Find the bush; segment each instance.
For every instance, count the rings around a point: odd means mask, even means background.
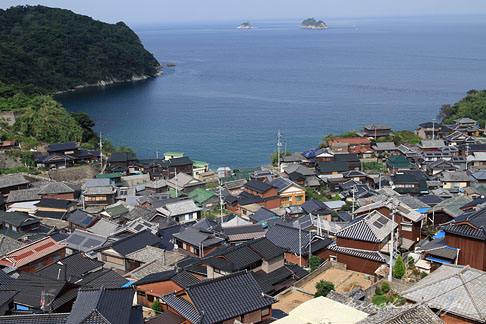
[[[310,272],[312,272],[316,270],[319,266],[321,263],[321,258],[317,257],[319,256],[311,255],[310,258]]]
[[[151,308],[157,312],[162,312],[162,310],[163,310],[161,305],[159,301],[157,300],[156,300],[151,304]]]
[[[372,303],[380,307],[385,307],[388,302],[388,300],[386,296],[382,295],[377,295],[372,298]]]
[[[317,291],[314,296],[315,297],[323,296],[324,297],[328,295],[330,291],[336,290],[335,289],[334,284],[331,282],[323,280],[321,280],[315,286]]]
[[[390,284],[387,282],[383,282],[381,288],[382,289],[384,293],[388,293],[390,290]]]
[[[401,255],[399,255],[395,262],[395,264],[393,268],[393,274],[396,278],[400,279],[405,275],[406,269],[403,261]]]
[[[420,274],[421,279],[425,278],[428,274],[426,272],[422,271]]]
[[[383,295],[383,291],[381,287],[377,286],[375,288],[375,294],[378,295]]]
[[[421,273],[420,270],[416,269],[415,268],[412,272],[413,275],[416,276],[420,276]]]

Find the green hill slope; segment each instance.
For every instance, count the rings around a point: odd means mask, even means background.
[[[97,83],[98,81],[129,80],[133,77],[156,75],[158,63],[152,54],[145,50],[137,35],[122,22],[115,24],[109,24],[98,21],[86,16],[76,14],[68,10],[36,6],[18,6],[5,10],[0,10],[0,80],[28,93],[33,91],[46,93],[69,89],[79,85]]]

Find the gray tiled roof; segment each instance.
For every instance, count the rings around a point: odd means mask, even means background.
[[[71,314],[69,313],[59,313],[55,314],[38,314],[16,315],[0,316],[0,323],[5,324],[66,324],[68,316]]]
[[[485,272],[465,266],[450,265],[444,264],[435,271],[417,283],[409,289],[401,293],[401,296],[411,301],[416,302],[422,301],[431,308],[447,310],[451,314],[467,319],[480,322],[486,322],[486,300],[484,297],[484,291],[486,291],[486,279]]]
[[[352,248],[342,247],[333,244],[328,247],[328,249],[335,252],[353,256],[360,258],[365,259],[371,260],[384,263],[388,262],[386,256],[377,251],[372,251],[356,249]]]
[[[25,179],[23,175],[21,174],[10,174],[12,175],[7,175],[0,177],[0,188],[6,188],[14,186],[29,184],[29,181]]]
[[[380,310],[376,313],[358,322],[357,324],[426,324],[444,324],[444,322],[431,310],[424,304],[420,303],[415,305],[398,307],[391,306]]]
[[[369,214],[361,217],[353,222],[352,223],[336,233],[337,238],[338,237],[370,242],[381,242],[392,232],[392,221],[387,217],[375,210]],[[393,228],[398,227],[397,223],[393,223]]]
[[[0,234],[0,256],[22,247],[26,245],[26,244],[2,234],[1,236]]]
[[[30,189],[24,189],[12,191],[10,192],[9,196],[6,201],[7,203],[11,203],[27,201],[33,201],[40,200],[41,196],[39,194],[40,189],[38,188],[32,188]]]
[[[74,191],[71,187],[66,184],[62,182],[51,182],[40,189],[39,194],[42,195],[50,195],[55,194],[70,193],[74,193]]]
[[[74,250],[78,250],[84,252],[88,252],[103,245],[107,241],[107,237],[76,229],[76,230],[67,237],[63,242],[67,244],[67,248],[68,247]]]
[[[325,297],[331,299],[338,302],[349,306],[369,314],[373,314],[377,312],[379,308],[373,304],[368,303],[360,300],[354,299],[344,294],[336,292],[337,291],[332,291]]]

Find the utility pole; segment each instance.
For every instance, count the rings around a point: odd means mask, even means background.
[[[220,181],[219,191],[220,207],[220,214],[221,222],[223,222],[223,201],[222,192],[222,188],[221,179]]]
[[[156,160],[158,160],[159,159],[158,150],[156,150]]]
[[[381,184],[382,180],[382,174],[380,171],[379,176],[379,190],[383,189],[382,188],[382,182]]]
[[[100,140],[99,144],[100,150],[100,159],[101,171],[103,168],[103,161],[102,146],[103,148],[102,139],[102,132],[100,132]]]
[[[433,118],[433,125],[432,140],[436,139],[435,138],[435,118]]]
[[[282,136],[279,128],[277,135],[277,161],[278,167],[277,174],[281,173],[280,172],[280,151],[282,146],[281,139]]]
[[[302,267],[302,261],[301,256],[302,258],[302,252],[301,250],[302,246],[301,241],[302,243],[301,238],[301,225],[299,222],[299,266]]]
[[[469,154],[469,145],[467,142],[466,147],[466,171],[468,171],[468,161],[467,161]]]
[[[357,190],[356,185],[353,185],[352,192],[352,218],[354,221],[355,211],[355,193]]]
[[[394,249],[394,230],[395,206],[395,202],[393,198],[392,199],[392,212],[391,217],[392,215],[391,236],[390,246],[389,253],[390,251],[389,268],[388,281],[391,282],[392,282],[393,257]]]
[[[175,167],[175,175],[176,187],[175,185],[176,189],[176,199],[178,196],[178,177],[177,170]]]

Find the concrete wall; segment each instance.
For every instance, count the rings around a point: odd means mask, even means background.
[[[264,272],[269,273],[274,271],[284,266],[284,257],[283,255],[268,261],[263,261],[261,268]]]

